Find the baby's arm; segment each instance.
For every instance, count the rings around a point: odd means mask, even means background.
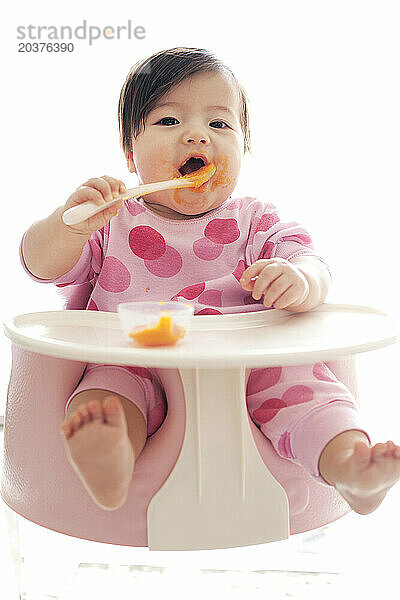
[[[65,205],[58,208],[48,217],[33,224],[25,234],[22,251],[25,263],[29,271],[38,278],[45,279],[54,279],[68,272],[76,264],[80,257],[84,246],[94,232],[102,228],[116,213],[122,205],[122,201],[77,225],[67,227],[62,220],[62,214],[69,208],[87,201],[92,200],[100,205],[110,200],[115,196],[125,191],[125,187],[122,182],[107,176],[90,179],[76,190],[68,199]]]
[[[248,291],[252,291],[253,298],[259,300],[264,293],[264,305],[269,308],[272,304],[275,308],[285,309],[295,312],[303,312],[311,310],[324,302],[330,287],[330,275],[325,265],[317,258],[307,255],[302,255],[293,258],[289,261],[283,258],[263,259],[258,260],[245,270],[240,281],[243,288]]]

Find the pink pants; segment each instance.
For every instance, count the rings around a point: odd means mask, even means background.
[[[361,430],[369,437],[361,424],[358,410],[351,392],[337,379],[325,364],[320,362],[315,364],[253,369],[249,376],[246,393],[248,411],[253,421],[270,441],[279,455],[300,465],[321,482],[326,483],[320,475],[318,468],[319,457],[326,444],[338,434],[351,429]],[[66,409],[74,396],[87,389],[102,389],[122,395],[134,403],[141,411],[146,421],[148,436],[152,435],[161,425],[166,416],[167,408],[166,396],[160,380],[155,370],[140,367],[88,364],[80,382],[68,401]]]

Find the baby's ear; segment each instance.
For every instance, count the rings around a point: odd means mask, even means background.
[[[132,157],[128,156],[127,159],[127,164],[128,170],[132,173],[137,173],[136,167],[135,165]]]

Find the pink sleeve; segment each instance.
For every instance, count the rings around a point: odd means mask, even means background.
[[[89,240],[85,245],[82,251],[80,258],[70,271],[56,278],[50,279],[41,279],[30,272],[25,262],[22,250],[24,235],[20,245],[20,257],[21,263],[26,273],[35,281],[41,283],[51,283],[55,284],[64,300],[64,308],[71,310],[74,309],[84,309],[88,307],[88,302],[102,265],[105,230],[104,229],[94,232]]]
[[[250,260],[249,264],[263,258],[272,258],[277,257],[289,260],[297,256],[304,255],[308,255],[313,256],[324,263],[329,272],[329,268],[325,263],[324,259],[315,252],[311,237],[307,230],[294,221],[286,222],[281,221],[274,206],[268,204],[261,212],[253,217],[249,236]]]

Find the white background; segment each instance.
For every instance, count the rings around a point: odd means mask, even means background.
[[[250,98],[253,153],[246,159],[236,194],[255,195],[277,204],[282,216],[301,222],[310,231],[317,249],[329,261],[334,277],[334,286],[328,300],[373,305],[399,317],[399,250],[400,68],[399,5],[396,1],[315,0],[255,1],[238,4],[226,1],[177,2],[115,2],[109,3],[20,2],[9,5],[7,19],[2,22],[1,53],[3,57],[1,107],[2,159],[2,213],[1,246],[3,281],[1,300],[1,321],[20,313],[62,308],[62,302],[52,287],[32,282],[20,267],[18,249],[21,236],[33,221],[45,217],[65,202],[74,189],[90,177],[106,174],[122,179],[129,188],[137,181],[128,171],[119,144],[117,110],[120,89],[133,62],[161,49],[183,45],[209,48],[229,64],[246,88]],[[20,24],[81,26],[84,20],[100,27],[126,25],[128,20],[147,29],[145,40],[96,40],[90,47],[88,42],[76,40],[74,53],[19,53],[16,29]],[[368,389],[374,388],[391,415],[382,419],[381,430],[396,436],[398,421],[391,419],[398,400],[395,372],[389,372],[388,392],[381,392],[372,369]],[[0,409],[3,414],[10,364],[10,340],[0,337],[2,359]],[[395,354],[376,353],[375,373],[384,368],[384,358]],[[366,408],[367,418],[374,422],[374,414]]]
[[[163,48],[181,45],[207,47],[228,63],[245,86],[250,97],[253,152],[246,158],[236,194],[256,195],[276,204],[283,216],[301,222],[310,231],[319,252],[326,257],[335,278],[329,300],[373,305],[393,312],[398,312],[398,246],[400,130],[400,54],[398,2],[392,1],[297,1],[253,2],[239,5],[229,2],[184,3],[175,1],[161,4],[114,1],[111,6],[95,3],[18,2],[2,28],[3,92],[0,97],[3,151],[2,204],[3,208],[2,247],[3,294],[1,300],[1,320],[23,312],[61,308],[62,304],[53,287],[32,282],[19,265],[18,249],[21,236],[33,221],[48,216],[87,178],[107,174],[123,180],[129,188],[136,184],[136,177],[128,172],[119,142],[117,111],[120,89],[131,66],[135,61]],[[146,27],[145,40],[125,39],[99,39],[90,46],[87,41],[76,40],[74,53],[18,53],[17,25],[82,25],[85,18],[88,25],[103,27],[131,24]],[[9,342],[3,337],[1,341],[4,356],[9,354]],[[2,390],[6,388],[8,364],[4,363]]]

